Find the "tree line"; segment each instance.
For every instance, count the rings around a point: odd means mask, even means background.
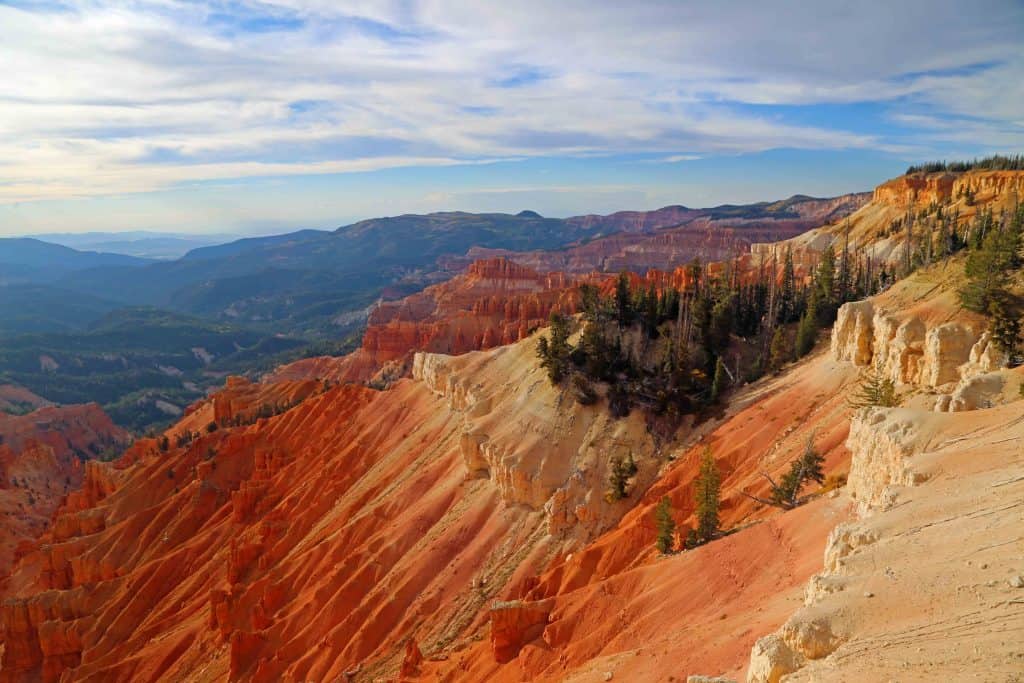
[[[940,161],[935,161],[917,165],[912,165],[907,168],[906,174],[946,172],[964,172],[972,170],[1024,170],[1024,155],[993,155],[988,157],[966,161],[956,161],[952,162]]]
[[[656,415],[685,415],[722,401],[728,388],[778,370],[786,363],[810,353],[822,328],[831,325],[842,303],[872,295],[891,284],[897,274],[883,264],[874,264],[868,254],[852,252],[845,237],[840,251],[828,247],[806,277],[798,274],[791,246],[764,259],[754,268],[742,268],[738,259],[726,263],[721,273],[714,274],[697,258],[685,268],[685,287],[661,286],[621,273],[610,293],[590,284],[580,285],[582,329],[577,344],[570,343],[574,321],[559,313],[551,313],[549,334],[538,341],[537,354],[553,385],[568,386],[581,404],[592,404],[606,397],[610,412],[618,418],[638,407]]]

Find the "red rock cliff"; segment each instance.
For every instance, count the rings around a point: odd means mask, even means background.
[[[5,576],[18,552],[19,546],[40,533],[65,494],[79,487],[83,478],[83,462],[108,450],[123,447],[129,436],[114,424],[98,405],[88,404],[62,407],[45,407],[21,416],[0,414],[0,576]]]

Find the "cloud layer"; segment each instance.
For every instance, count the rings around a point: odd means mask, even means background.
[[[805,2],[539,2],[273,0],[217,2],[53,0],[0,3],[0,203],[152,191],[192,182],[263,176],[339,173],[409,166],[423,167],[549,156],[643,155],[675,164],[707,155],[755,152],[772,149],[883,149],[917,158],[949,150],[1019,149],[1024,141],[1024,7],[1017,0],[962,2],[908,0],[895,3]],[[857,104],[872,103],[868,119],[859,120]]]

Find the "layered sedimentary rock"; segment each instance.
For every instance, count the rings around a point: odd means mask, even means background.
[[[546,323],[551,312],[575,313],[579,304],[578,281],[558,272],[542,273],[504,258],[498,257],[474,261],[465,272],[449,281],[396,301],[381,302],[370,315],[360,349],[341,359],[318,358],[299,361],[279,369],[268,378],[272,381],[315,377],[335,381],[367,381],[377,377],[388,380],[407,375],[410,370],[413,353],[417,351],[456,354],[510,344],[521,340]]]
[[[1001,195],[1024,192],[1024,171],[989,171],[979,170],[960,173],[942,172],[926,174],[920,173],[902,176],[884,183],[876,188],[873,195],[873,200],[878,203],[893,204],[903,206],[925,205],[959,198],[967,191],[974,193],[974,201],[985,201]]]
[[[161,449],[159,440],[141,439],[116,462],[90,465],[83,488],[57,512],[58,522],[19,564],[4,614],[9,641],[0,675],[10,681],[30,676],[134,680],[154,677],[193,678],[201,671],[220,671],[215,677],[250,680],[333,679],[353,669],[391,671],[401,663],[400,646],[413,636],[427,654],[472,635],[490,621],[487,601],[543,567],[546,558],[607,528],[629,507],[627,501],[612,505],[603,501],[608,464],[602,444],[612,439],[631,452],[640,466],[637,487],[656,476],[653,442],[640,416],[612,422],[602,408],[565,405],[535,363],[532,339],[522,344],[456,358],[433,356],[436,377],[445,365],[454,390],[424,381],[404,380],[385,393],[349,384],[313,394],[279,414],[208,431],[179,425],[168,432],[199,431],[190,442]],[[246,415],[274,389],[232,380],[225,393],[193,408],[185,420],[201,425],[219,406],[229,402],[232,415]],[[476,478],[464,464],[463,435],[471,430],[484,435],[494,454],[491,480]],[[554,513],[576,518],[572,528],[549,532]],[[544,505],[566,486],[568,513]],[[34,607],[45,593],[47,609]]]
[[[159,440],[140,440],[114,463],[89,463],[81,490],[68,497],[51,529],[18,564],[3,611],[7,640],[0,678],[276,680],[415,677],[466,680],[563,680],[567,671],[613,670],[621,677],[732,671],[734,675],[756,633],[780,625],[785,604],[808,577],[825,539],[824,525],[841,513],[827,503],[749,529],[695,552],[662,562],[653,551],[652,506],[667,493],[684,524],[692,511],[692,486],[701,447],[655,443],[640,414],[611,421],[604,406],[578,406],[550,384],[534,359],[534,338],[515,345],[455,357],[424,353],[415,357],[415,379],[400,380],[385,392],[348,384],[313,393],[277,415],[203,430],[218,405],[231,405],[230,415],[249,415],[254,404],[294,390],[233,380],[223,393],[197,406],[169,433],[198,432],[191,442],[161,450]],[[843,466],[842,402],[824,399],[848,374],[823,355],[802,376],[772,383],[774,419],[751,403],[709,436],[729,489],[739,486],[757,492],[758,469],[783,470],[813,429],[833,468]],[[629,452],[640,467],[626,501],[605,501],[610,455]],[[722,513],[726,526],[762,517],[748,499],[729,494]],[[644,494],[665,467],[668,477]],[[713,637],[699,624],[722,627]]]
[[[831,354],[836,360],[874,371],[893,382],[898,390],[921,389],[934,395],[931,408],[943,412],[967,411],[998,404],[1012,398],[1005,357],[992,341],[983,318],[963,313],[951,320],[942,301],[924,297],[911,307],[902,308],[898,300],[902,292],[912,290],[916,282],[913,278],[875,301],[861,301],[844,304],[840,309],[831,336]],[[914,277],[918,280],[929,278],[929,273]]]
[[[863,410],[853,421],[848,442],[852,455],[849,492],[867,518],[838,525],[829,537],[824,556],[824,569],[808,583],[804,605],[776,633],[760,638],[751,653],[747,682],[885,680],[911,675],[922,680],[954,680],[969,672],[984,680],[1010,680],[1020,672],[1020,655],[1010,634],[1024,633],[1024,616],[1014,605],[1023,582],[1014,549],[1019,529],[1019,501],[1024,492],[1024,480],[1019,475],[1024,456],[1018,446],[1024,435],[1018,402],[969,416],[940,414],[902,409]]]
[[[40,532],[63,497],[80,486],[83,478],[83,462],[126,444],[129,437],[95,404],[58,407],[45,407],[23,415],[0,415],[0,576],[5,576],[13,559],[19,554],[19,547]]]

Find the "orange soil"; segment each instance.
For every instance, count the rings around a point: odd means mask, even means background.
[[[113,424],[107,415],[95,404],[60,407],[44,407],[22,416],[0,414],[0,577],[5,576],[19,551],[19,544],[24,544],[40,533],[65,494],[81,485],[83,473],[82,459],[95,456],[104,449],[128,442],[128,435]]]

